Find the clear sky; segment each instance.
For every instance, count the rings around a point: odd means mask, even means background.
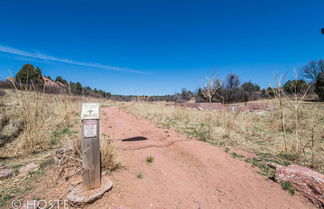
[[[242,81],[252,81],[264,87],[273,82],[274,72],[284,73],[291,72],[294,67],[299,68],[311,60],[324,59],[324,36],[319,33],[324,24],[324,0],[239,0],[210,1],[206,0],[152,0],[148,1],[136,0],[101,1],[95,0],[62,1],[58,0],[0,0],[0,79],[4,79],[11,74],[15,74],[24,63],[31,63],[42,68],[43,73],[54,78],[59,74],[67,80],[78,81],[85,85],[119,94],[142,94],[151,95],[172,94],[185,88],[193,90],[204,85],[205,77],[216,71],[223,78],[230,72],[238,74]]]

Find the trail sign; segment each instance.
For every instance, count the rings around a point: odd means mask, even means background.
[[[99,119],[99,104],[97,103],[83,103],[82,106],[81,118],[82,120],[87,119]]]
[[[83,136],[86,138],[96,137],[97,135],[97,120],[85,120],[83,123],[83,127],[84,133],[83,131]]]
[[[83,170],[82,174],[83,180],[83,186],[84,190],[89,190],[94,189],[100,187],[101,183],[100,162],[100,152],[99,133],[100,135],[99,126],[99,103],[83,103],[82,106],[81,116],[82,124],[82,147],[81,145],[82,153],[82,162]]]

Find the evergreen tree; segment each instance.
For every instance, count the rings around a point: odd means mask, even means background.
[[[19,72],[16,75],[16,80],[21,83],[26,84],[33,82],[35,83],[36,77],[36,72],[33,65],[31,64],[26,64],[24,65],[23,65]]]
[[[68,84],[68,82],[60,76],[57,76],[55,80],[57,82],[59,82],[66,85]]]
[[[44,84],[44,82],[42,78],[42,73],[40,68],[38,66],[35,70],[35,80],[36,78],[35,83],[41,86],[41,88]]]
[[[286,82],[283,87],[285,91],[286,92],[291,94],[296,93],[296,94],[303,93],[308,89],[308,84],[303,80],[290,80]]]
[[[75,94],[82,94],[83,91],[82,86],[80,82],[77,82],[75,85]]]
[[[324,73],[319,73],[316,80],[315,87],[315,92],[319,97],[322,100],[324,100]]]

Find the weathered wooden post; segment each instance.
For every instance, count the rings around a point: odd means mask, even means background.
[[[82,106],[81,116],[82,124],[82,143],[81,147],[82,151],[82,161],[83,171],[82,175],[83,181],[83,190],[90,190],[95,188],[99,188],[101,184],[100,159],[100,153],[99,132],[100,134],[99,125],[99,103],[83,103]]]

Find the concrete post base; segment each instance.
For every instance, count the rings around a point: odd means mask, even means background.
[[[99,188],[87,191],[83,191],[82,184],[80,184],[73,188],[70,192],[67,197],[69,204],[73,206],[82,206],[88,204],[90,204],[101,198],[104,194],[104,193],[108,191],[112,188],[113,184],[107,177],[103,176],[101,180],[101,187]]]

